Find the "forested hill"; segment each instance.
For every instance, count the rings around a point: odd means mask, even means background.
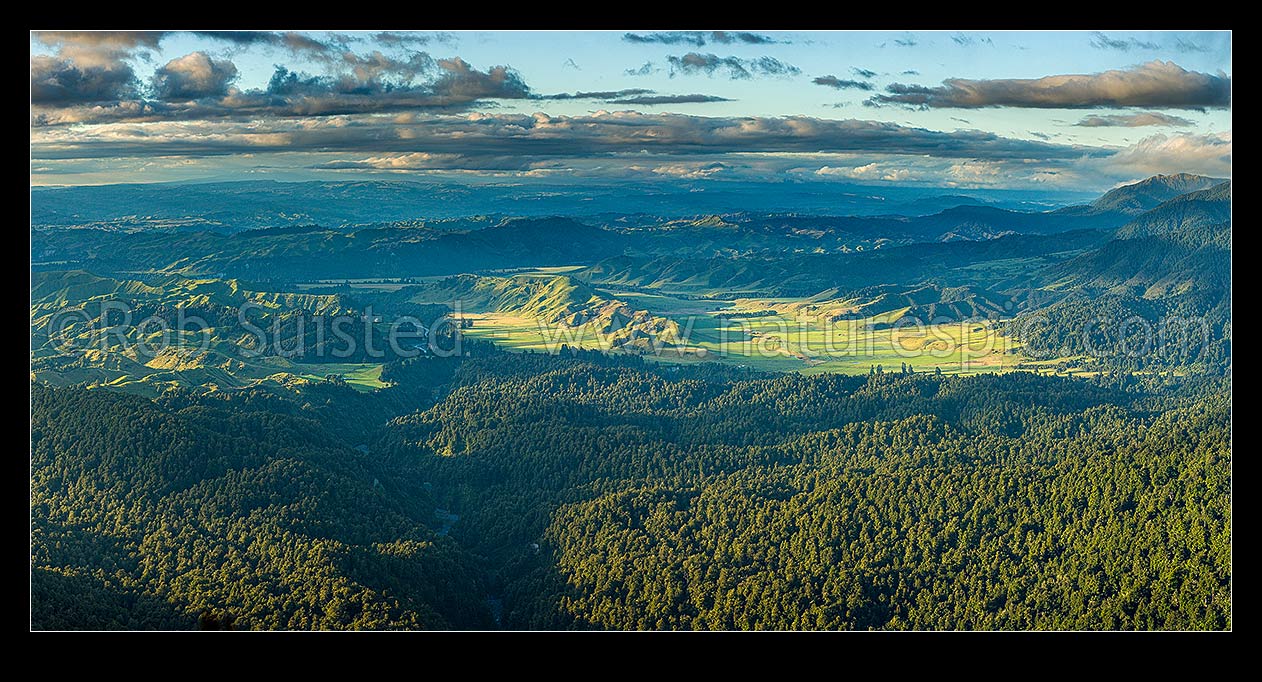
[[[462,360],[429,358],[392,363],[385,374],[397,387],[364,394],[333,385],[293,397],[255,390],[211,397],[172,391],[156,401],[99,390],[32,388],[33,628],[235,627],[242,628],[454,627],[690,629],[1014,629],[1218,629],[1230,627],[1230,393],[1221,380],[1112,376],[1083,380],[1022,374],[951,378],[885,372],[866,377],[763,375],[714,366],[655,368],[634,357],[495,354]]]
[[[261,399],[156,402],[114,392],[32,387],[33,629],[190,629],[195,627],[269,629],[379,628],[479,628],[493,624],[480,583],[467,555],[438,532],[432,496],[415,470],[383,463],[337,437],[315,413],[287,415],[283,406]]]
[[[1231,181],[1226,181],[1206,190],[1191,192],[1173,198],[1136,217],[1133,221],[1121,227],[1116,234],[1117,238],[1125,239],[1146,236],[1185,233],[1181,236],[1203,243],[1214,241],[1222,227],[1229,227],[1231,219]]]
[[[1062,292],[1061,298],[1047,306],[1024,314],[1015,325],[1026,344],[1026,352],[1036,355],[1071,355],[1105,349],[1110,364],[1131,369],[1178,366],[1198,371],[1227,372],[1231,362],[1231,277],[1232,255],[1231,182],[1224,182],[1206,190],[1181,195],[1135,217],[1107,242],[1068,261],[1048,266],[1037,275],[1034,284],[1042,289]],[[1127,324],[1133,331],[1126,339]]]
[[[1113,189],[1091,204],[1092,208],[1102,211],[1119,211],[1132,214],[1138,214],[1152,209],[1164,202],[1185,194],[1206,190],[1222,183],[1227,180],[1183,173],[1168,175],[1157,175],[1138,182]]]

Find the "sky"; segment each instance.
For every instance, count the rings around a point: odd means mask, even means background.
[[[31,33],[31,186],[249,179],[301,180],[436,179],[472,182],[621,182],[721,183],[727,180],[975,188],[1098,191],[1160,173],[1186,172],[1231,177],[1231,32],[802,32],[748,31],[292,32],[101,32],[37,31]]]

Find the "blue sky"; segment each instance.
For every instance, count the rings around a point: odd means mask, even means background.
[[[1159,172],[1192,172],[1231,176],[1231,35],[1227,32],[574,32],[339,33],[280,31],[248,34],[32,32],[32,185],[50,185],[264,177],[287,180],[374,177],[589,181],[593,178],[701,182],[764,178],[768,181],[898,183],[956,187],[1102,189]]]

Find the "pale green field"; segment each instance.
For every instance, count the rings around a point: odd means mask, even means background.
[[[713,311],[688,315],[670,314],[679,324],[685,345],[644,354],[647,360],[674,363],[716,361],[770,371],[865,373],[878,364],[886,371],[899,371],[904,363],[915,371],[963,374],[1011,370],[1024,359],[1016,351],[1019,343],[998,333],[992,324],[984,322],[958,323],[921,328],[911,325],[880,329],[868,328],[873,324],[890,324],[906,311],[900,309],[864,320],[850,320],[831,323],[802,321],[782,315],[724,320]],[[467,314],[475,326],[464,331],[467,336],[489,340],[511,351],[552,352],[562,344],[597,350],[612,351],[594,330],[543,324],[535,319],[494,312]],[[697,301],[682,301],[694,307]]]
[[[295,366],[295,372],[299,377],[314,381],[320,381],[328,374],[341,374],[352,388],[365,392],[390,386],[390,384],[382,381],[381,376],[384,365],[375,363],[330,363],[328,364],[304,364]],[[299,368],[313,370],[313,373],[296,373]]]

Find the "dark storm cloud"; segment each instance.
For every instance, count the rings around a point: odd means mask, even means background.
[[[627,33],[623,35],[623,40],[630,43],[675,45],[684,44],[702,47],[708,43],[723,44],[771,44],[784,42],[765,35],[747,32],[711,31],[671,31],[645,34]]]
[[[1152,50],[1159,49],[1161,45],[1151,42],[1140,41],[1134,38],[1124,39],[1114,39],[1101,32],[1092,32],[1089,43],[1091,47],[1098,49],[1125,51],[1129,51],[1133,49],[1143,49]]]
[[[832,75],[825,75],[813,79],[813,83],[838,89],[855,89],[869,91],[874,89],[873,84],[865,81],[861,81],[840,79]]]
[[[142,129],[124,126],[114,130],[87,129],[73,136],[33,134],[31,150],[34,159],[59,159],[164,156],[196,157],[269,152],[338,152],[383,155],[398,154],[457,155],[469,158],[512,157],[535,160],[600,157],[619,154],[633,156],[644,152],[669,155],[748,153],[879,153],[990,160],[1023,159],[1074,159],[1107,151],[1007,138],[977,130],[942,132],[873,121],[819,119],[800,116],[780,118],[738,117],[703,117],[623,111],[580,116],[466,114],[459,116],[350,117],[343,120],[297,120],[207,121],[198,126],[158,123]]]
[[[1132,114],[1110,115],[1094,115],[1085,117],[1074,125],[1082,127],[1136,127],[1153,126],[1176,127],[1189,127],[1195,125],[1192,121],[1181,117],[1155,112],[1141,112]]]
[[[800,69],[772,57],[762,57],[750,59],[744,59],[736,57],[720,57],[714,54],[703,54],[694,52],[679,56],[668,56],[667,61],[671,68],[671,75],[680,74],[690,75],[699,74],[713,75],[719,71],[723,71],[732,79],[748,79],[756,76],[783,76],[800,74]]]
[[[180,58],[176,59],[157,69],[152,79],[152,88],[154,96],[161,100],[183,100],[226,96],[229,86],[236,78],[239,72],[231,61],[212,58],[204,52],[195,52]]]
[[[894,104],[925,108],[971,108],[994,107],[1057,108],[1150,107],[1197,109],[1226,107],[1230,105],[1231,79],[1227,76],[1188,71],[1171,62],[1153,61],[1130,69],[1105,71],[1097,74],[1057,75],[1036,79],[1006,79],[984,80],[947,79],[942,86],[932,87],[895,83],[887,87],[888,94],[876,95],[867,102],[872,105]]]

